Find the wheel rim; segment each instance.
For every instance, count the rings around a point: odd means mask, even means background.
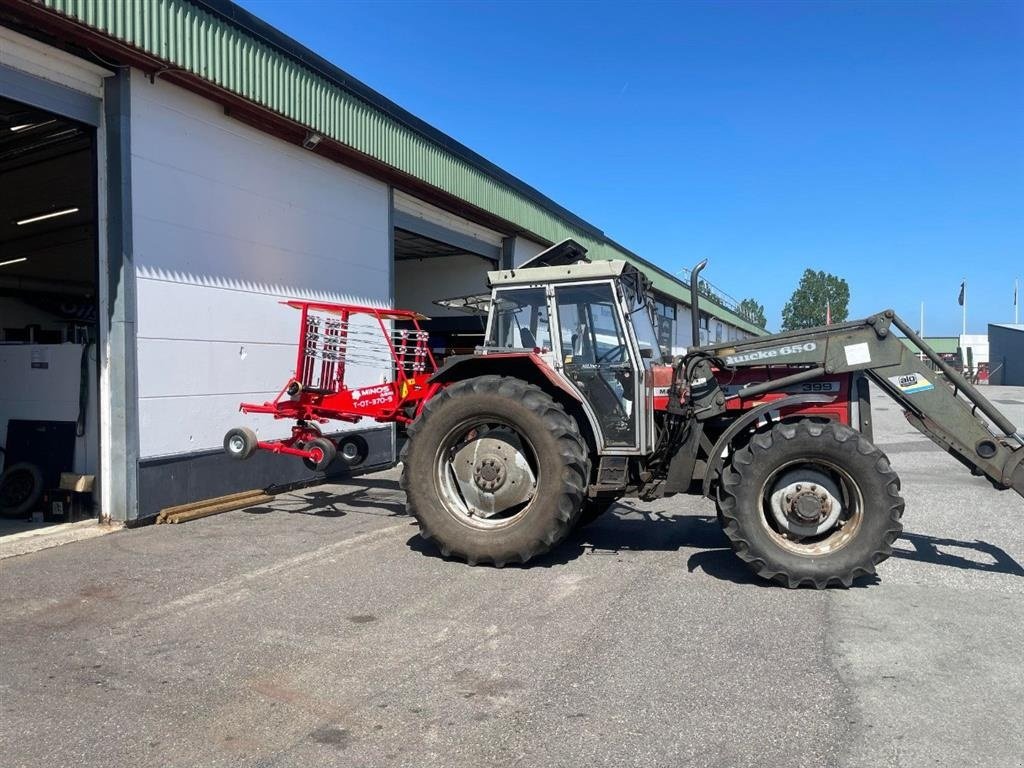
[[[508,423],[494,417],[481,417],[461,422],[448,433],[438,446],[434,462],[434,476],[439,498],[449,514],[461,523],[477,529],[492,529],[511,525],[527,514],[535,497],[542,469],[538,465],[535,449],[528,439]]]
[[[24,470],[16,470],[6,478],[0,491],[0,504],[6,507],[17,507],[31,496],[35,483],[31,474]]]
[[[349,442],[343,445],[341,449],[342,457],[347,461],[354,461],[359,455],[359,448],[355,443]]]
[[[234,435],[229,440],[229,448],[232,453],[239,454],[243,453],[246,447],[244,438],[240,435]]]
[[[818,459],[807,459],[784,464],[771,473],[761,488],[759,519],[778,546],[797,554],[814,557],[833,553],[847,545],[856,535],[863,521],[864,513],[863,495],[858,485],[849,473],[837,465]]]

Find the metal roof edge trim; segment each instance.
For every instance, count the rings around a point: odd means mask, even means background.
[[[294,39],[230,0],[186,0],[189,4],[202,8],[335,84],[460,158],[527,196],[533,201],[580,228],[604,236],[599,228],[570,211],[536,188],[523,181],[465,145],[431,125]]]
[[[657,289],[685,302],[682,282],[606,237],[603,232],[503,170],[416,117],[229,0],[115,0],[109,3],[86,0],[21,0],[99,32],[133,48],[332,139],[548,241],[557,242],[570,236],[587,246],[593,258],[624,258],[649,273]],[[766,332],[702,296],[701,310],[758,336]]]

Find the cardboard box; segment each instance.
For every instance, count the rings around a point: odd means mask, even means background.
[[[95,479],[95,475],[83,475],[72,473],[60,473],[59,489],[73,491],[79,493],[91,493],[93,489]]]

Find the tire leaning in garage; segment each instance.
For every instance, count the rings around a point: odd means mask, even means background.
[[[418,521],[422,537],[434,540],[443,555],[460,557],[472,564],[526,562],[559,543],[573,527],[583,504],[590,470],[588,454],[575,420],[542,389],[517,379],[497,376],[481,376],[451,385],[433,396],[408,431],[408,440],[402,452],[403,471],[400,483],[407,496],[407,509]],[[487,508],[487,502],[500,496],[521,499],[514,505],[496,512]]]
[[[775,425],[771,430],[754,436],[748,445],[736,451],[722,475],[719,491],[719,510],[725,532],[738,556],[758,575],[791,588],[807,585],[820,589],[836,583],[848,587],[857,576],[875,574],[875,566],[890,556],[893,543],[902,531],[901,518],[904,508],[899,479],[884,453],[852,429],[841,424],[803,421]]]
[[[0,516],[13,518],[26,516],[36,507],[43,492],[43,479],[41,470],[38,466],[29,462],[19,462],[11,465],[0,476]]]

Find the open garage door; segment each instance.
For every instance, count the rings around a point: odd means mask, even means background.
[[[431,318],[421,324],[431,335],[431,348],[439,362],[448,355],[469,353],[483,341],[486,318],[450,307],[440,306],[434,302],[452,297],[484,293],[486,289],[486,273],[498,268],[502,247],[503,235],[447,213],[397,192],[394,215],[395,306],[419,312]]]
[[[3,447],[4,480],[0,484],[0,534],[96,515],[91,491],[99,460],[97,345],[98,303],[96,129],[12,99],[0,98],[0,363],[0,443]]]
[[[422,322],[421,326],[430,333],[430,346],[439,364],[449,355],[471,353],[474,347],[482,343],[485,329],[485,318],[435,304],[437,300],[469,294],[478,294],[486,290],[486,272],[497,268],[496,262],[463,252],[459,248],[400,229],[395,229],[396,307],[417,311],[431,318]]]

